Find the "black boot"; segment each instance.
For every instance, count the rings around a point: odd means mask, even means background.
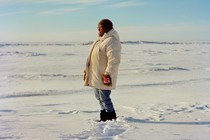
[[[100,121],[106,121],[107,119],[106,115],[106,111],[105,110],[101,110],[100,115]]]
[[[116,115],[115,111],[113,112],[106,112],[107,121],[108,120],[112,120],[112,119],[116,120]]]

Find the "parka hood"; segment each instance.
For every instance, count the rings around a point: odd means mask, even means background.
[[[117,40],[121,40],[119,38],[119,36],[116,30],[114,29],[111,30],[107,33],[103,33],[105,34],[101,37],[99,39],[103,41],[104,40],[109,37],[113,37],[112,36],[116,38]]]

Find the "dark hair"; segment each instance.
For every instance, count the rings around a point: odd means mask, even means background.
[[[111,31],[109,30],[113,29],[113,25],[111,21],[108,19],[103,19],[98,23],[101,25],[106,29],[108,30],[106,31]]]

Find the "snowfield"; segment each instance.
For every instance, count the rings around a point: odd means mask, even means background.
[[[25,140],[79,140],[83,139],[92,140],[136,140],[140,139],[145,140],[208,140],[210,136],[210,57],[210,44],[201,43],[181,44],[156,44],[152,43],[144,44],[122,44],[122,61],[120,66],[117,89],[112,91],[111,97],[115,107],[118,118],[116,120],[104,122],[95,122],[94,120],[99,118],[100,108],[91,88],[83,86],[83,70],[85,63],[86,57],[89,51],[90,45],[73,44],[61,45],[56,44],[6,45],[0,45],[0,140],[14,140],[18,139]]]

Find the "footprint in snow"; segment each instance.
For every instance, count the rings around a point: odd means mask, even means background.
[[[92,121],[91,125],[93,125],[93,127],[92,128],[88,130],[84,130],[82,133],[74,135],[65,135],[61,136],[61,138],[66,139],[120,139],[120,138],[124,132],[128,130],[129,126],[126,122],[126,121],[121,118],[120,118],[115,121],[98,122]]]

